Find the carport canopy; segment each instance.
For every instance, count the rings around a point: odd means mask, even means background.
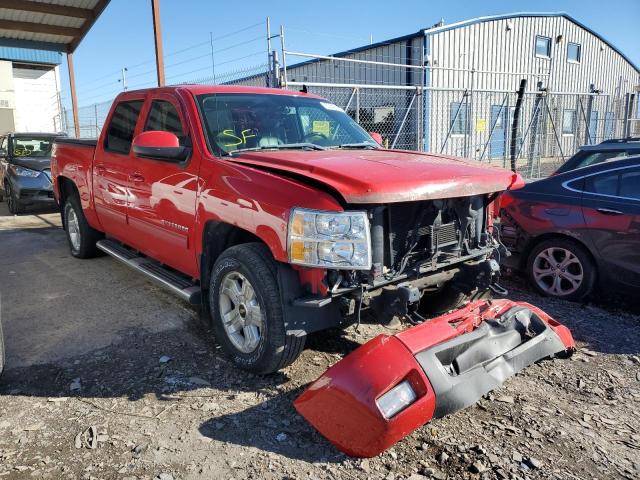
[[[69,76],[75,133],[79,136],[78,110],[73,62],[73,53],[111,0],[0,0],[0,41],[7,46],[40,50],[50,50],[66,53]]]

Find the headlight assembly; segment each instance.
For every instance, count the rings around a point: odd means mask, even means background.
[[[35,178],[39,176],[41,172],[18,166],[15,166],[15,172],[17,176],[28,177]]]
[[[371,268],[371,252],[369,223],[366,212],[325,212],[296,208],[292,210],[289,223],[288,238],[289,259],[292,264],[339,269],[352,269],[367,270]]]

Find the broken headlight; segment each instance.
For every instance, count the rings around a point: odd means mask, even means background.
[[[369,223],[366,212],[326,212],[296,208],[292,210],[289,223],[288,242],[289,259],[292,264],[339,269],[352,269],[367,270],[371,268],[371,252]]]

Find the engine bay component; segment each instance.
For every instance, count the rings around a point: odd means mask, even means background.
[[[473,404],[488,392],[501,386],[506,379],[539,360],[556,355],[573,352],[575,345],[570,331],[537,307],[526,303],[507,300],[485,301],[474,302],[459,310],[436,318],[392,336],[380,335],[360,347],[330,368],[304,391],[293,403],[297,411],[337,448],[350,456],[363,457],[376,456],[431,419],[442,417]]]

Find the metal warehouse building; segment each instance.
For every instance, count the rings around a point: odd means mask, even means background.
[[[472,19],[448,25],[443,22],[412,34],[328,56],[288,50],[283,39],[279,70],[282,86],[294,89],[305,87],[334,101],[369,130],[381,132],[388,146],[460,155],[481,160],[506,161],[510,152],[516,93],[522,80],[527,80],[514,141],[516,157],[533,175],[550,160],[557,161],[570,155],[581,145],[633,133],[637,127],[640,70],[623,53],[597,33],[565,13],[517,13]],[[257,84],[258,76],[233,83]]]
[[[24,48],[23,44],[10,39],[0,39],[0,135],[12,131],[30,132],[39,131],[58,131],[61,127],[59,120],[61,111],[59,95],[60,90],[59,71],[59,65],[61,61],[61,53],[47,48]]]

